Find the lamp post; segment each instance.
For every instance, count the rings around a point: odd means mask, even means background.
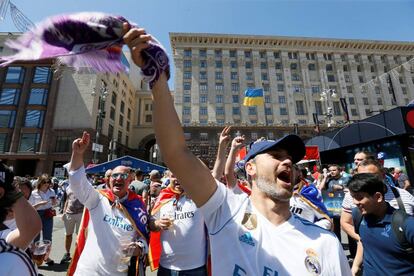
[[[320,101],[324,103],[326,109],[326,113],[324,114],[326,118],[328,127],[331,127],[336,122],[332,119],[333,117],[333,108],[330,106],[331,102],[331,98],[334,99],[335,99],[338,97],[334,89],[324,89],[320,94]]]
[[[95,96],[93,97],[98,96],[98,109],[97,120],[96,131],[95,142],[92,148],[94,152],[93,157],[93,163],[96,163],[95,164],[99,162],[98,157],[98,152],[103,152],[103,146],[99,144],[99,141],[100,133],[102,130],[102,122],[104,117],[105,119],[105,103],[108,93],[106,86],[106,85],[102,80],[101,85],[101,86],[99,90],[99,93],[97,93],[95,87],[90,95]]]

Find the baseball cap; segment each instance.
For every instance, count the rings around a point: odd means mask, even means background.
[[[246,162],[255,157],[256,155],[264,153],[273,149],[278,148],[285,149],[292,158],[292,163],[296,163],[302,159],[305,155],[306,151],[305,146],[301,138],[296,135],[291,134],[281,138],[277,140],[265,140],[259,141],[253,144],[244,159]]]

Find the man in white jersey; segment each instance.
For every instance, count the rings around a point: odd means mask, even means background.
[[[124,270],[120,268],[124,258],[123,251],[127,251],[127,247],[134,247],[132,256],[139,256],[138,261],[130,266],[136,268],[138,264],[139,275],[144,275],[145,271],[144,256],[148,249],[147,215],[145,205],[140,197],[133,192],[128,190],[129,185],[132,179],[130,168],[123,166],[118,166],[113,169],[108,184],[109,189],[95,190],[91,183],[87,180],[83,161],[85,152],[90,142],[90,135],[84,131],[82,138],[75,139],[72,145],[71,163],[65,165],[69,176],[69,187],[73,192],[75,196],[87,209],[84,215],[79,236],[83,237],[83,228],[86,218],[90,218],[87,227],[87,238],[83,245],[83,250],[80,249],[81,243],[79,239],[68,275],[127,275],[128,265]],[[75,254],[80,251],[79,255]]]
[[[175,275],[198,276],[207,275],[206,263],[207,261],[207,235],[205,231],[204,219],[200,211],[192,200],[187,195],[182,188],[177,178],[171,173],[169,179],[169,184],[166,188],[162,190],[152,210],[152,217],[150,225],[151,232],[150,251],[149,259],[152,271],[158,268],[158,276],[164,276]]]
[[[292,163],[300,160],[305,154],[304,144],[298,136],[290,135],[276,141],[263,141],[255,143],[246,158],[246,172],[252,180],[252,192],[250,197],[244,194],[237,195],[220,182],[216,182],[209,170],[187,147],[180,121],[175,111],[165,72],[161,72],[152,89],[154,104],[154,130],[165,162],[177,177],[186,192],[200,209],[204,216],[209,233],[212,261],[212,275],[350,275],[350,269],[339,241],[330,232],[292,215],[289,209],[289,199],[292,195]],[[133,61],[139,66],[145,66],[145,56],[140,52],[150,46],[148,41],[152,38],[142,29],[132,28],[125,34],[124,40],[130,48]]]

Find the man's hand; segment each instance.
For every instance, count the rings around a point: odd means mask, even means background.
[[[229,143],[230,139],[231,135],[230,137],[231,126],[226,126],[222,131],[219,138],[219,145],[221,145],[225,146]]]
[[[145,30],[142,28],[133,28],[131,29],[129,23],[123,23],[124,38],[123,36],[124,41],[128,46],[130,50],[132,59],[137,66],[142,67],[145,65],[143,57],[141,51],[149,47],[149,42],[152,38],[151,35],[146,34]]]
[[[84,130],[82,137],[83,138],[79,138],[75,139],[72,145],[72,152],[81,155],[83,155],[85,151],[88,147],[90,142],[90,134],[85,131]]]
[[[233,139],[232,141],[231,148],[237,151],[239,150],[243,147],[245,139],[245,137],[243,134],[242,136],[238,136]]]
[[[155,224],[158,229],[163,230],[168,230],[172,223],[170,219],[168,218],[162,218],[160,219],[155,221]]]

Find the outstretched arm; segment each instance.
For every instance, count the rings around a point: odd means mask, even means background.
[[[172,97],[168,87],[166,74],[162,73],[152,90],[154,106],[153,112],[154,126],[157,142],[160,146],[163,157],[166,164],[177,177],[186,192],[199,207],[205,204],[213,194],[217,188],[217,184],[210,171],[188,148],[185,143],[184,133],[175,110]],[[152,37],[146,34],[144,29],[132,28],[124,36],[124,40],[130,49],[132,59],[138,66],[142,67],[144,63],[143,57],[140,52],[149,46],[148,42]],[[124,25],[126,31],[128,26]]]
[[[236,160],[236,157],[242,147],[243,147],[245,138],[244,136],[237,136],[232,140],[230,152],[228,157],[226,161],[225,170],[225,175],[227,183],[228,188],[233,188],[236,184],[237,180],[234,172],[234,168]]]
[[[220,180],[224,173],[226,149],[229,143],[231,126],[226,126],[222,131],[220,135],[219,140],[218,151],[216,159],[212,172],[213,177],[217,180]]]

